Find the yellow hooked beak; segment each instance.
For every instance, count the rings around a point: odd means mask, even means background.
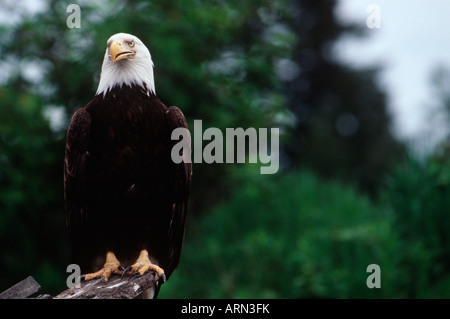
[[[115,40],[111,43],[110,50],[111,60],[114,62],[121,61],[119,60],[127,59],[131,56],[135,54],[135,52],[130,50],[127,50],[123,48],[123,42],[120,40]]]

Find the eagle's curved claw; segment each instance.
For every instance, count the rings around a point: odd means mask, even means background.
[[[124,267],[123,272],[121,276],[123,278],[125,274],[130,272],[132,270],[132,266],[129,266],[125,268]]]

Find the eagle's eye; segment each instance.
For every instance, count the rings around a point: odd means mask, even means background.
[[[129,48],[130,47],[134,47],[135,46],[135,42],[132,40],[128,41]]]

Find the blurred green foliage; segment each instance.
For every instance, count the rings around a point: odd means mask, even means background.
[[[404,290],[408,297],[450,297],[449,281],[450,259],[450,252],[448,248],[450,244],[450,153],[446,152],[432,157],[422,162],[411,160],[396,170],[389,181],[389,186],[385,194],[387,202],[395,213],[393,222],[396,231],[402,240],[402,253],[401,268],[403,272],[401,277],[406,276],[415,280],[408,280],[404,278]]]
[[[62,180],[61,143],[54,138],[47,121],[42,114],[43,107],[39,98],[35,95],[18,90],[11,86],[0,87],[0,241],[1,245],[0,262],[1,284],[11,283],[11,279],[25,278],[32,272],[37,281],[44,282],[50,286],[60,287],[64,281],[64,269],[57,270],[68,256],[67,250],[59,243],[67,238],[64,228],[63,201]]]
[[[422,164],[412,160],[398,168],[392,175],[382,200],[376,204],[350,187],[343,187],[341,183],[323,181],[310,171],[293,171],[288,174],[268,177],[263,176],[250,169],[240,172],[239,187],[228,202],[216,207],[204,218],[193,225],[188,232],[181,266],[161,292],[162,297],[191,298],[450,298],[448,244],[450,201],[449,159],[442,161],[429,160]],[[369,264],[378,264],[381,269],[381,289],[369,289],[366,285],[367,274],[366,269]]]
[[[199,1],[187,6],[185,1],[80,1],[82,29],[67,29],[67,2],[45,0],[45,11],[29,16],[19,6],[8,8],[22,19],[17,23],[0,25],[1,67],[8,71],[0,80],[0,274],[0,292],[31,274],[42,285],[44,293],[56,294],[65,288],[66,268],[69,262],[64,213],[62,176],[65,130],[74,111],[91,100],[96,90],[107,39],[114,33],[125,32],[137,35],[150,49],[155,65],[156,92],[165,104],[180,106],[192,128],[193,120],[202,119],[204,127],[279,127],[281,134],[281,170],[273,176],[259,174],[259,165],[195,164],[187,234],[179,268],[161,290],[161,298],[194,298],[355,298],[450,297],[449,256],[450,190],[449,151],[444,144],[433,156],[421,160],[405,157],[405,146],[390,134],[390,116],[386,109],[386,95],[376,82],[377,68],[367,70],[353,69],[341,64],[328,54],[331,44],[343,35],[361,34],[357,27],[337,22],[333,14],[336,2],[327,0]],[[374,263],[381,266],[381,289],[367,289],[367,266]],[[54,125],[49,115],[57,108],[67,116]]]
[[[309,171],[292,172],[288,175],[265,177],[249,169],[241,177],[240,186],[228,202],[215,208],[189,232],[182,264],[176,275],[161,292],[162,296],[206,298],[322,298],[377,297],[387,296],[389,289],[371,290],[366,287],[366,267],[373,263],[381,265],[383,273],[383,288],[392,285],[396,280],[391,276],[397,265],[397,253],[399,244],[385,210],[372,205],[369,199],[338,183],[322,181]]]

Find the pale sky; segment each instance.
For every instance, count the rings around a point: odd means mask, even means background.
[[[342,59],[355,66],[365,66],[380,63],[384,65],[380,80],[382,87],[388,92],[390,108],[395,120],[394,132],[401,138],[414,139],[423,147],[428,147],[443,137],[449,132],[448,123],[444,121],[444,115],[435,113],[438,102],[430,85],[431,81],[432,70],[441,65],[450,67],[450,1],[446,0],[339,0],[339,4],[336,14],[344,21],[353,21],[367,28],[366,20],[374,11],[367,12],[369,5],[376,4],[380,10],[380,16],[381,28],[368,29],[368,36],[361,39],[345,39],[338,44],[337,51]]]

